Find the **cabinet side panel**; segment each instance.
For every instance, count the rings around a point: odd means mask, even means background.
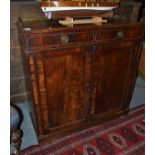
[[[125,85],[124,89],[125,91],[123,92],[124,94],[122,101],[122,109],[128,109],[129,105],[131,99],[135,84],[136,80],[136,75],[138,71],[138,67],[141,53],[142,45],[142,41],[136,41],[132,47],[131,48],[130,65],[129,63],[128,70],[128,76],[127,76]]]
[[[40,102],[43,121],[44,127],[43,125],[44,133],[48,132],[49,128],[48,115],[47,103],[46,94],[45,79],[44,74],[44,70],[42,56],[39,52],[37,55],[36,63],[37,65],[37,70],[38,84],[39,90],[38,88],[40,98]]]
[[[32,89],[33,94],[33,98],[35,106],[35,111],[37,123],[38,131],[40,135],[43,134],[42,118],[40,106],[39,96],[38,89],[37,79],[36,72],[35,62],[34,57],[33,55],[29,55],[28,57],[28,61],[30,74]]]

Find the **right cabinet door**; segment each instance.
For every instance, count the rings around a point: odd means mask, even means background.
[[[128,107],[132,94],[135,82],[136,76],[136,72],[139,60],[140,54],[140,42],[130,41],[126,42],[128,41],[122,43],[121,41],[117,41],[112,42],[100,45],[97,45],[94,49],[93,71],[93,81],[92,79],[93,87],[91,105],[91,113],[93,116],[97,116],[106,115],[111,116],[117,112],[123,111],[124,110]]]

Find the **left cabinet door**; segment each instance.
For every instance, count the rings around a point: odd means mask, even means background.
[[[73,128],[80,122],[84,122],[85,108],[85,102],[84,98],[85,90],[84,85],[85,59],[85,51],[81,48],[67,48],[63,49],[51,50],[42,51],[39,53],[34,55],[34,64],[36,72],[35,76],[37,80],[38,96],[38,100],[39,100],[38,104],[41,110],[40,110],[43,129],[54,131],[60,131],[66,128]],[[36,117],[39,115],[36,111]],[[31,75],[32,76],[32,72]]]

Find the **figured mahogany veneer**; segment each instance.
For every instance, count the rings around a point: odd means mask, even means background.
[[[93,125],[104,121],[121,114],[127,112],[134,87],[139,60],[141,52],[141,43],[144,38],[144,25],[141,23],[119,23],[111,21],[107,24],[97,25],[77,25],[73,27],[67,27],[60,25],[56,22],[43,21],[36,23],[31,22],[25,23],[18,22],[19,36],[23,54],[26,59],[30,77],[30,82],[32,89],[39,139],[62,136],[66,134],[71,133],[77,129],[81,130]]]

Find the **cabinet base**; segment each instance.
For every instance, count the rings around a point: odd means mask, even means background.
[[[72,134],[74,134],[78,132],[80,132],[87,129],[92,127],[96,125],[99,125],[108,121],[110,121],[128,113],[128,110],[125,110],[120,112],[120,111],[115,113],[115,115],[111,116],[110,115],[105,118],[101,117],[97,117],[91,120],[90,123],[85,124],[85,121],[83,121],[79,122],[74,125],[69,125],[63,129],[60,130],[62,131],[55,129],[50,131],[48,135],[40,135],[38,138],[39,144],[42,144],[48,142],[52,140],[55,140],[63,137],[68,136]]]

